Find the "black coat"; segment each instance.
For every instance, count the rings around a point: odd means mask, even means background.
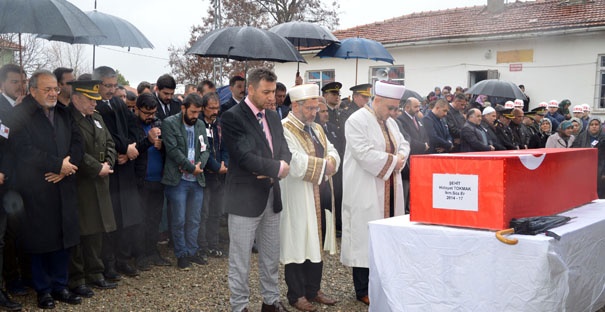
[[[422,121],[429,139],[429,153],[436,153],[436,148],[440,147],[445,149],[445,152],[449,152],[453,145],[452,138],[448,130],[447,124],[441,119],[434,115],[432,111],[428,111],[424,117]]]
[[[487,151],[491,150],[490,146],[488,142],[487,130],[480,126],[467,121],[464,126],[461,130],[461,139],[460,152]]]
[[[238,104],[232,96],[229,100],[224,103],[223,102],[220,106],[219,116],[220,116],[225,112],[233,107]]]
[[[273,155],[264,133],[252,111],[244,101],[243,101],[222,114],[223,138],[229,154],[229,168],[226,179],[225,192],[226,196],[224,204],[228,213],[248,217],[257,217],[263,212],[266,206],[270,190],[272,185],[274,198],[273,211],[278,212],[282,211],[281,193],[278,178],[280,167],[280,160],[290,163],[291,155],[283,133],[283,129],[280,118],[275,111],[265,110],[267,122],[272,136]],[[258,179],[259,176],[271,177]]]
[[[180,112],[181,112],[181,107],[182,103],[180,101],[173,99],[170,100],[169,107],[169,112],[167,115],[164,111],[165,107],[165,104],[158,98],[156,93],[156,98],[158,103],[157,108],[156,117],[161,120],[164,120],[166,117],[174,115]]]
[[[28,94],[21,104],[15,107],[13,117],[10,124],[13,134],[9,141],[16,156],[16,188],[23,198],[25,214],[21,221],[23,232],[19,241],[27,253],[46,253],[68,248],[78,244],[80,235],[78,219],[76,179],[76,175],[67,176],[57,184],[45,181],[45,173],[51,172],[59,174],[61,169],[63,159],[67,156],[71,157],[69,161],[78,167],[83,157],[83,145],[79,129],[67,109],[59,105],[55,106],[53,124],[47,118],[42,108],[32,96]]]
[[[135,170],[135,161],[128,161],[122,165],[116,164],[114,167],[114,173],[110,175],[110,189],[115,218],[118,229],[138,224],[142,222],[142,211],[140,207]],[[104,101],[97,101],[97,110],[101,115],[114,141],[116,150],[118,154],[126,154],[128,145],[137,141],[137,134],[140,130],[135,116],[119,98],[115,97],[110,100],[111,108]]]

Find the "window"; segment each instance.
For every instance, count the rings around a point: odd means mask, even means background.
[[[320,89],[326,84],[335,81],[335,70],[331,69],[329,70],[321,70],[307,71],[306,74],[306,82],[311,83],[317,83]]]
[[[599,78],[598,87],[598,92],[599,108],[604,109],[605,109],[605,55],[601,55],[599,56],[598,65],[598,80]]]
[[[372,85],[374,85],[376,81],[383,80],[388,80],[399,84],[404,85],[405,75],[404,66],[400,65],[401,66],[388,66],[370,67],[370,76]]]

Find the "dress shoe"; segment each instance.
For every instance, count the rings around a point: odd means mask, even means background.
[[[370,300],[368,296],[368,295],[361,297],[357,297],[357,301],[358,300],[362,302],[367,305],[371,304],[370,303]]]
[[[16,296],[24,296],[28,295],[28,290],[24,283],[22,279],[17,279],[9,282],[7,282],[6,286],[7,290],[11,295]]]
[[[91,286],[97,289],[107,290],[108,289],[114,289],[116,288],[118,284],[114,282],[109,281],[105,279],[99,279],[101,280],[97,280],[90,283]]]
[[[338,300],[328,297],[327,295],[320,290],[319,290],[316,297],[311,300],[313,301],[322,304],[329,305],[333,305],[337,303],[339,301]]]
[[[19,311],[22,309],[22,305],[19,303],[12,301],[8,295],[3,289],[1,292],[0,290],[0,310],[9,311]]]
[[[88,286],[84,285],[79,285],[79,286],[72,288],[71,291],[73,293],[76,295],[86,298],[90,298],[94,296],[94,292]]]
[[[162,257],[158,254],[156,254],[149,257],[150,262],[155,266],[171,266],[171,262],[168,260]]]
[[[271,305],[265,304],[263,301],[261,312],[288,312],[288,311],[285,307],[280,301],[277,301]]]
[[[73,293],[66,289],[61,289],[63,290],[54,291],[51,293],[53,298],[58,301],[74,305],[81,304],[82,300],[81,297]]]
[[[301,311],[309,312],[313,312],[317,310],[315,306],[311,303],[304,297],[299,297],[296,302],[292,304],[293,303],[290,304],[298,310]]]
[[[129,277],[134,277],[139,276],[139,274],[138,270],[134,268],[130,265],[128,263],[122,262],[124,263],[118,263],[116,266],[117,273],[118,272]]]
[[[137,259],[136,262],[136,269],[138,269],[140,271],[150,271],[151,269],[151,265],[150,260],[146,257],[142,257],[144,258]]]
[[[113,266],[109,267],[106,266],[105,270],[103,274],[105,279],[109,281],[114,282],[120,281],[122,277],[121,276],[115,269]]]
[[[44,309],[54,309],[55,307],[55,302],[52,296],[48,293],[43,293],[45,294],[38,294],[37,297],[37,304],[39,308]]]

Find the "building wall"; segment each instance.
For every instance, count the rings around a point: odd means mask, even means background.
[[[605,55],[605,31],[577,34],[536,36],[531,38],[508,40],[477,41],[468,43],[437,44],[418,46],[388,47],[396,61],[395,65],[405,65],[405,86],[426,96],[435,86],[469,87],[469,71],[498,70],[500,79],[526,85],[526,92],[531,99],[532,108],[542,101],[569,99],[575,104],[587,103],[598,108],[598,87],[597,62],[599,54]],[[306,70],[335,69],[335,78],[344,85],[343,97],[349,95],[348,88],[355,84],[355,59],[346,60],[327,58],[322,59],[305,54],[308,64],[300,64],[301,76]],[[510,63],[497,63],[498,52],[516,50],[533,50],[533,62],[511,62],[522,66],[521,71],[509,71]],[[275,70],[280,80],[288,86],[293,85],[296,63],[276,64]],[[364,83],[370,81],[369,66],[388,66],[389,63],[359,60],[359,65],[357,83]],[[601,113],[605,114],[605,109],[601,109]]]

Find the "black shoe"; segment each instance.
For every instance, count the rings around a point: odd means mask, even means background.
[[[136,269],[138,269],[140,271],[149,271],[151,270],[151,266],[149,258],[145,257],[143,257],[141,258],[136,260]]]
[[[150,262],[155,266],[171,266],[171,262],[168,260],[162,257],[158,254],[156,254],[149,257]]]
[[[105,279],[112,282],[116,282],[121,280],[121,275],[116,271],[114,266],[107,266],[106,264],[105,269],[105,270],[103,274]]]
[[[180,270],[189,270],[189,269],[191,265],[189,261],[188,257],[182,257],[177,259],[177,265]]]
[[[73,293],[66,289],[63,289],[58,291],[54,291],[51,293],[53,298],[58,301],[59,301],[73,305],[81,304],[82,300],[81,297]]]
[[[72,288],[70,291],[76,295],[86,298],[90,298],[94,296],[94,293],[92,289],[85,285],[79,285],[79,286]]]
[[[116,266],[116,268],[117,272],[118,272],[129,277],[134,277],[139,276],[139,274],[138,270],[134,268],[127,263],[118,263]]]
[[[14,296],[24,296],[28,295],[28,290],[24,283],[22,279],[18,279],[9,282],[8,281],[6,286],[8,293],[9,293]]]
[[[19,311],[22,309],[22,305],[19,303],[12,301],[6,292],[2,290],[1,292],[0,290],[0,310],[9,311]]]
[[[208,264],[208,260],[206,255],[199,252],[192,256],[189,256],[188,259],[189,261],[198,265],[206,265]]]
[[[88,284],[94,288],[99,289],[105,290],[110,289],[114,289],[116,288],[118,284],[114,282],[109,281],[105,279],[99,279],[101,280],[94,281]]]
[[[37,304],[39,308],[44,309],[54,309],[55,307],[55,302],[52,296],[48,293],[43,293],[45,294],[38,294],[37,297]]]

